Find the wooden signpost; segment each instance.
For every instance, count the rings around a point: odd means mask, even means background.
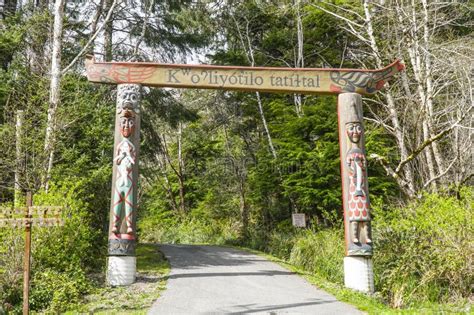
[[[367,179],[368,177],[362,111],[362,95],[371,95],[382,89],[386,81],[404,69],[404,65],[398,60],[383,68],[374,70],[362,69],[334,69],[251,67],[147,63],[143,62],[95,62],[94,57],[88,56],[85,62],[89,82],[118,85],[115,131],[115,149],[113,161],[113,184],[110,214],[109,239],[108,282],[112,285],[127,285],[134,282],[136,263],[135,256],[136,228],[136,190],[138,175],[138,165],[140,113],[140,96],[141,86],[180,88],[218,89],[226,90],[338,95],[339,144],[340,148],[346,251],[344,262],[345,286],[364,292],[373,292],[372,241],[370,226],[370,202]],[[306,223],[302,214],[293,215],[293,225],[304,227]]]
[[[21,228],[25,228],[25,240],[24,263],[23,301],[23,314],[29,314],[29,293],[30,273],[31,251],[31,229],[33,224],[42,227],[51,227],[64,225],[64,222],[61,217],[62,211],[62,207],[52,206],[33,206],[32,197],[31,193],[28,192],[26,198],[27,207],[7,208],[0,208],[0,227]]]

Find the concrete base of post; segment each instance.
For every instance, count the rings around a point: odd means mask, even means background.
[[[369,257],[348,256],[344,258],[344,279],[345,287],[353,289],[359,291],[367,293],[374,293],[374,283],[373,268],[372,259],[373,258]]]
[[[132,256],[108,256],[107,282],[109,286],[124,286],[129,285],[135,282],[136,276],[136,257]]]

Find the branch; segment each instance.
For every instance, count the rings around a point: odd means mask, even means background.
[[[311,5],[313,6],[328,14],[332,15],[337,18],[345,21],[350,25],[354,25],[358,27],[363,28],[364,26],[360,24],[354,22],[349,19],[337,14],[322,7],[318,5],[312,4]],[[360,18],[361,16],[357,14]]]
[[[423,185],[423,189],[424,189],[430,185],[433,182],[437,180],[447,174],[447,173],[457,160],[458,158],[456,157],[445,170],[436,176],[437,177],[432,178],[429,180]]]
[[[404,166],[415,158],[421,152],[428,146],[434,142],[440,139],[448,133],[458,125],[468,114],[474,107],[472,107],[464,113],[458,121],[453,124],[449,127],[440,132],[436,135],[426,140],[414,151],[404,160],[400,162],[395,171],[396,174],[399,174],[401,170]]]
[[[369,157],[376,160],[376,161],[380,163],[387,173],[387,174],[391,176],[396,180],[403,192],[411,198],[415,196],[415,192],[412,188],[411,190],[409,183],[405,180],[396,172],[393,169],[387,162],[385,158],[377,154],[372,153]]]
[[[150,2],[149,7],[145,9],[145,14],[144,18],[141,32],[140,36],[137,41],[133,52],[132,59],[137,59],[138,55],[139,47],[141,43],[144,39],[145,37],[148,24],[149,16],[149,12],[151,12],[155,4],[155,0],[151,1]]]
[[[114,0],[114,1],[111,6],[104,21],[100,27],[96,31],[83,48],[76,56],[67,67],[66,67],[62,70],[61,75],[63,75],[72,68],[79,59],[80,58],[84,55],[89,47],[94,41],[98,35],[102,30],[110,19],[114,10],[114,9],[117,4],[118,0]]]

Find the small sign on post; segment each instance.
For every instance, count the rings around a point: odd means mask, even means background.
[[[33,206],[32,197],[31,192],[27,192],[26,200],[27,202],[27,207],[11,208],[0,208],[0,227],[25,228],[25,243],[24,266],[23,299],[23,314],[26,315],[29,313],[29,292],[30,272],[31,250],[31,228],[33,224],[43,227],[62,226],[64,223],[60,216],[63,208],[55,206]]]
[[[292,216],[292,220],[293,226],[298,227],[305,228],[306,226],[306,217],[304,213],[293,213]]]

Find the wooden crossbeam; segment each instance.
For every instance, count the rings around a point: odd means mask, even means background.
[[[42,218],[47,217],[58,217],[62,213],[63,207],[59,206],[32,206],[28,207],[19,207],[12,209],[13,208],[0,207],[0,218],[13,218],[21,216],[23,217],[27,215],[31,217],[38,217]]]
[[[59,206],[31,206],[33,207],[29,207],[30,211],[30,215],[35,216],[33,215],[37,215],[40,217],[53,216],[57,216],[61,214],[63,208]]]
[[[175,64],[167,64],[136,62],[95,62],[92,56],[88,56],[85,62],[88,80],[91,82],[113,84],[138,84],[146,86],[180,88],[222,89],[227,90],[295,93],[314,94],[336,94],[348,92],[353,92],[361,94],[374,94],[383,87],[386,81],[405,68],[398,60],[383,68],[374,70],[362,69],[349,69],[327,68],[322,69],[304,68],[245,67],[230,66]]]
[[[27,214],[28,208],[29,207],[18,207],[14,209],[5,207],[0,207],[0,218],[4,217],[6,218],[10,218],[16,216],[22,215],[23,216]]]
[[[30,206],[28,207],[17,207],[13,208],[3,207],[0,208],[0,227],[23,228],[33,225],[41,227],[51,227],[64,225],[64,220],[60,216],[64,208],[60,206]]]
[[[0,227],[22,228],[27,226],[32,225],[43,227],[63,226],[65,221],[61,218],[15,218],[13,219],[0,219]]]

